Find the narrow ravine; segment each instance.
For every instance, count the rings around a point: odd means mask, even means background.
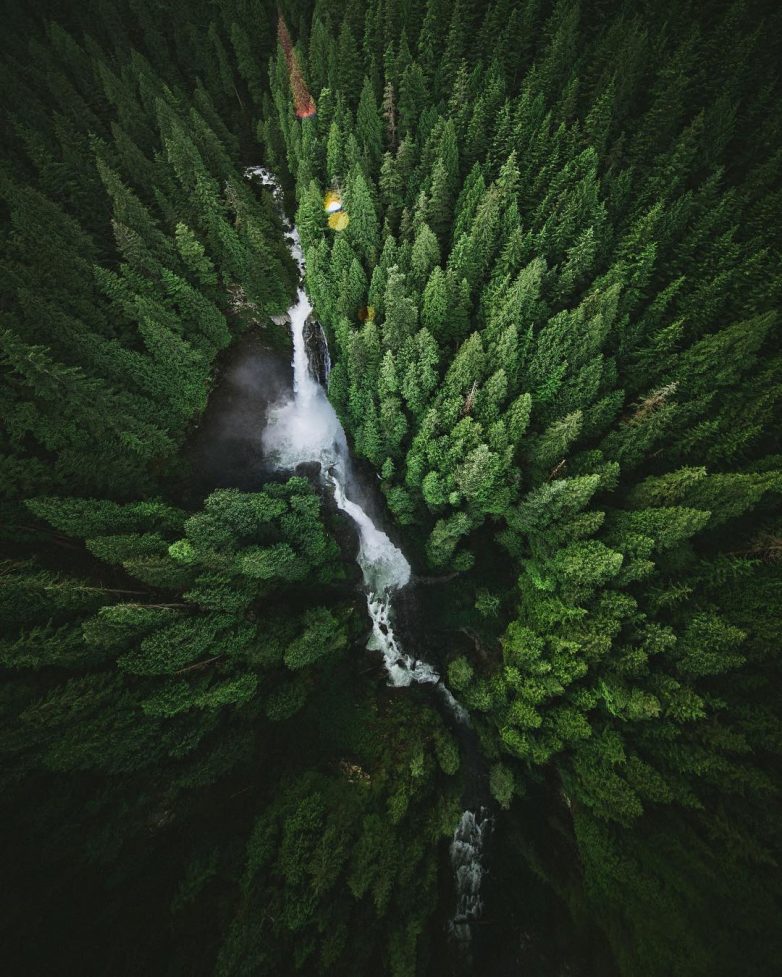
[[[356,527],[359,541],[358,563],[362,572],[372,630],[367,648],[380,652],[390,685],[399,687],[422,684],[433,686],[456,723],[469,727],[469,712],[457,701],[433,666],[404,652],[393,630],[393,595],[410,582],[411,568],[403,553],[347,493],[351,461],[345,432],[324,390],[311,369],[304,332],[314,310],[304,288],[305,261],[298,230],[286,220],[282,204],[282,190],[274,175],[261,166],[246,168],[245,177],[254,178],[273,193],[286,227],[286,239],[301,276],[294,304],[288,310],[293,346],[293,397],[271,409],[262,438],[265,451],[279,469],[287,472],[302,463],[319,462],[323,481],[332,487],[336,506],[350,518]],[[454,940],[467,949],[472,939],[472,926],[482,914],[481,883],[484,872],[485,843],[491,828],[491,818],[486,807],[464,811],[449,847],[457,900],[456,912],[448,927]],[[325,337],[321,334],[325,350],[324,363],[330,364]]]

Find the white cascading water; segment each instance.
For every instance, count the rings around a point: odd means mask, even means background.
[[[450,846],[450,854],[457,890],[457,905],[456,912],[449,924],[450,932],[459,943],[466,944],[470,942],[472,933],[472,926],[482,916],[483,906],[480,890],[483,874],[483,851],[492,822],[486,809],[481,807],[478,812],[467,810],[463,813]]]
[[[350,456],[344,430],[327,396],[311,370],[304,335],[305,325],[313,310],[305,291],[300,285],[294,304],[288,310],[293,343],[293,398],[273,409],[262,437],[264,448],[280,470],[290,470],[305,462],[319,462],[323,476],[333,488],[336,505],[356,524],[359,538],[358,562],[364,579],[372,631],[367,647],[381,653],[390,684],[401,688],[416,683],[434,685],[457,721],[469,726],[469,714],[440,679],[439,673],[429,664],[402,652],[391,624],[391,595],[409,582],[412,569],[403,554],[358,504],[347,497],[346,488]],[[483,844],[492,821],[483,807],[477,812],[465,810],[455,832],[450,851],[457,891],[457,912],[449,927],[455,939],[464,944],[470,941],[472,923],[481,916],[480,884],[483,872]],[[256,178],[272,192],[286,226],[287,244],[304,280],[305,261],[298,230],[288,222],[282,209],[282,190],[274,175],[261,166],[246,168],[245,177]],[[326,370],[331,365],[326,354]]]

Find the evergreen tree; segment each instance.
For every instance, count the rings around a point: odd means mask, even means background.
[[[770,975],[779,961],[779,497],[782,484],[779,437],[779,12],[768,3],[600,4],[597,18],[575,0],[326,1],[275,8],[264,0],[196,0],[177,10],[137,0],[7,9],[0,49],[4,126],[0,431],[3,560],[0,566],[5,969],[13,973],[177,973],[431,976],[446,971],[615,974],[624,977]],[[245,331],[267,367],[286,334],[270,325],[301,285],[279,210],[296,211],[309,297],[334,361],[327,388],[360,469],[348,488],[411,561],[411,598],[392,602],[401,653],[435,663],[446,684],[388,692],[372,656],[362,665],[367,623],[351,522],[306,478],[203,492],[189,442],[208,434],[210,389],[231,383],[231,339]],[[488,806],[482,924],[456,917],[454,933],[472,932],[471,962],[441,931],[454,900],[441,841],[456,858],[477,853],[454,837],[465,797]],[[248,162],[272,169],[285,189],[276,198],[242,173]],[[460,867],[456,888],[479,876],[474,862]],[[342,209],[329,220],[323,195],[337,192]]]

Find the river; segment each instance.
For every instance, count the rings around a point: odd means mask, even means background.
[[[254,179],[273,193],[286,227],[286,241],[302,276],[294,304],[288,310],[293,346],[293,393],[270,409],[262,436],[264,453],[280,471],[291,471],[302,463],[319,462],[324,483],[332,488],[336,505],[355,525],[359,540],[358,561],[363,577],[371,631],[367,647],[381,655],[390,685],[404,687],[415,683],[432,686],[457,724],[469,728],[469,713],[455,698],[431,664],[405,653],[394,631],[393,595],[410,583],[411,567],[404,555],[357,501],[349,497],[351,461],[346,435],[324,389],[311,368],[304,332],[314,312],[304,286],[305,262],[298,230],[287,221],[282,206],[282,190],[274,175],[258,165],[245,170],[247,179]],[[484,873],[485,847],[492,821],[486,806],[465,810],[455,829],[450,850],[458,906],[448,926],[452,937],[468,954],[473,925],[482,915],[481,885]],[[329,363],[327,348],[322,360]]]

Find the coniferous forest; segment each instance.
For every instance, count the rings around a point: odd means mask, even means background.
[[[782,674],[782,494],[780,294],[782,290],[782,8],[769,0],[288,0],[3,1],[0,305],[0,960],[8,977],[450,977],[768,977],[782,972]],[[293,462],[268,447],[285,421]],[[245,410],[241,441],[227,410]]]

